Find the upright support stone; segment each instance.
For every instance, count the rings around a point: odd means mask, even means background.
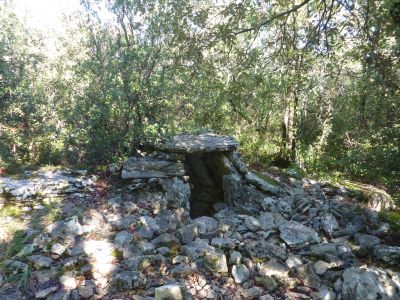
[[[161,160],[156,158],[148,157],[131,157],[125,161],[122,171],[121,176],[122,179],[129,179],[152,178],[166,178],[178,176],[182,176],[185,174],[184,163],[177,161]]]
[[[281,189],[267,182],[255,174],[249,171],[237,151],[238,143],[234,138],[210,133],[196,135],[182,134],[149,145],[157,152],[144,157],[131,157],[124,164],[121,176],[124,179],[163,178],[159,181],[166,192],[167,202],[175,208],[180,207],[188,210],[190,201],[190,211],[192,217],[212,214],[217,204],[223,202],[249,210],[256,210],[260,208],[261,200],[267,195],[275,195],[280,193]],[[190,186],[186,182],[183,175],[188,175]]]

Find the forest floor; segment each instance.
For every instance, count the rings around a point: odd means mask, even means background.
[[[359,189],[353,184],[341,185],[301,178],[275,171],[258,170],[266,179],[285,188],[288,194],[278,197],[265,197],[262,211],[254,213],[239,211],[228,205],[211,216],[201,216],[187,222],[182,219],[183,210],[165,208],[161,201],[165,192],[156,181],[126,182],[111,176],[107,179],[89,175],[85,171],[58,168],[28,172],[12,177],[0,177],[1,202],[0,219],[0,299],[142,299],[364,299],[400,299],[400,234],[400,212],[395,210],[380,213],[376,211],[391,201],[385,193],[368,186]]]

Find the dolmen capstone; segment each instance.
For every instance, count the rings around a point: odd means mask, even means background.
[[[175,208],[182,207],[189,210],[192,216],[209,215],[216,211],[219,206],[231,205],[248,210],[259,209],[261,201],[267,196],[281,194],[283,190],[267,182],[249,170],[237,151],[238,143],[234,138],[210,133],[197,135],[183,134],[149,144],[146,155],[131,157],[124,162],[121,174],[122,179],[129,180],[159,182],[166,192],[170,206]]]

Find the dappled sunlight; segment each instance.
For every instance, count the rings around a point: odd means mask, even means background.
[[[104,299],[129,299],[135,295],[148,296],[163,300],[166,294],[172,299],[213,298],[251,299],[261,297],[284,297],[292,299],[332,295],[334,288],[320,289],[320,282],[329,274],[343,275],[343,294],[353,298],[353,285],[380,282],[372,292],[396,299],[399,290],[395,283],[396,279],[389,269],[370,265],[363,272],[357,266],[358,255],[362,260],[367,247],[373,247],[374,255],[387,266],[392,265],[398,247],[388,248],[366,235],[356,235],[356,245],[352,246],[352,241],[343,239],[351,228],[370,228],[363,218],[352,217],[350,224],[344,215],[352,215],[354,198],[348,190],[308,179],[298,180],[294,186],[281,179],[280,187],[282,195],[262,198],[258,211],[239,213],[242,208],[226,204],[211,216],[204,216],[191,220],[187,211],[175,205],[191,199],[186,193],[196,192],[178,184],[177,179],[135,179],[117,190],[111,183],[90,181],[87,185],[74,182],[87,179],[82,174],[69,181],[75,191],[71,193],[60,185],[54,195],[42,195],[20,203],[7,213],[21,218],[23,226],[14,232],[2,246],[6,248],[3,272],[7,281],[0,291],[0,295],[48,295],[48,298],[73,294],[83,299],[95,295]],[[328,207],[331,213],[317,217],[322,223],[314,223],[307,218],[317,206]],[[356,211],[363,216],[374,216],[373,210],[359,205]],[[56,174],[46,172],[47,184],[51,186],[60,178]],[[359,284],[347,280],[347,273],[359,276]],[[7,220],[6,210],[2,210],[2,221]],[[315,244],[320,237],[324,242]],[[256,183],[262,184],[260,177]]]
[[[400,300],[400,156],[400,61],[399,46],[400,0],[374,1],[260,1],[69,0],[0,0],[0,300],[82,300],[86,299],[123,300],[230,300],[367,299]]]

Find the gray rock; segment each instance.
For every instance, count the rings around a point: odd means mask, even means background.
[[[282,277],[287,277],[290,271],[290,269],[284,265],[275,261],[270,261],[266,263],[263,263],[260,265],[258,270],[261,275],[273,276]]]
[[[240,252],[236,251],[231,251],[229,257],[229,264],[240,264],[242,259],[242,256]]]
[[[82,235],[84,233],[84,229],[81,224],[80,224],[77,216],[73,216],[67,220],[62,221],[52,224],[46,228],[49,231],[53,238],[62,237],[62,238],[69,237],[73,237]]]
[[[118,196],[113,196],[115,197],[112,197],[107,201],[109,206],[110,206],[114,209],[118,209],[123,203],[122,197]]]
[[[139,249],[145,254],[150,254],[155,248],[153,244],[148,242],[142,241],[141,240],[138,244]]]
[[[140,237],[150,239],[153,237],[154,233],[158,231],[159,229],[159,227],[154,219],[150,217],[146,216],[143,216],[139,218],[139,225],[140,227],[137,233]]]
[[[340,256],[339,255],[338,247],[339,245],[335,243],[320,243],[322,244],[312,245],[308,248],[310,249],[305,249],[299,252],[300,255],[306,255],[315,256],[323,258],[328,254],[336,256]]]
[[[226,136],[218,135],[211,133],[207,133],[203,134],[195,135],[184,134],[178,135],[173,137],[169,139],[165,139],[153,145],[155,149],[163,151],[179,153],[190,153],[219,152],[223,152],[232,151],[236,149],[238,145],[237,141],[233,138]]]
[[[157,248],[163,247],[174,248],[180,248],[180,244],[178,239],[174,236],[168,233],[165,233],[156,238],[152,240],[152,242],[156,249]]]
[[[373,253],[375,257],[391,265],[398,265],[400,262],[400,247],[384,245],[376,245],[374,248]]]
[[[53,244],[50,251],[54,254],[59,255],[63,254],[67,248],[68,247],[59,243],[54,243],[56,244]]]
[[[59,277],[59,281],[62,286],[65,290],[72,290],[76,288],[78,283],[78,282],[75,278],[72,273],[66,273]]]
[[[121,179],[128,179],[151,178],[165,178],[179,176],[183,176],[185,173],[184,165],[182,162],[176,161],[163,160],[151,157],[130,157],[124,162],[123,167],[121,174]]]
[[[130,225],[131,225],[136,222],[137,222],[137,216],[129,215],[127,215],[123,217],[119,214],[115,214],[117,215],[113,215],[109,216],[108,221],[112,229],[120,231],[121,230],[128,229]],[[97,228],[104,228],[101,226],[97,226]],[[103,227],[105,228],[109,227],[107,225]]]
[[[57,287],[55,286],[51,287],[50,287],[43,290],[41,290],[35,293],[35,298],[37,299],[41,299],[45,298],[57,290]]]
[[[162,255],[161,254],[158,254],[154,255],[145,255],[135,256],[125,260],[123,261],[130,270],[140,271],[145,269],[148,267],[153,266],[153,267],[161,265],[161,264],[166,262],[166,258]]]
[[[211,241],[211,245],[218,248],[223,249],[230,250],[234,249],[239,242],[240,241],[234,240],[228,237],[223,237],[225,238],[213,238]]]
[[[333,232],[339,228],[339,225],[335,217],[331,214],[325,214],[325,215],[321,217],[321,224],[322,228],[325,232],[326,233],[331,236]]]
[[[273,212],[264,212],[260,214],[259,219],[262,230],[267,231],[273,230],[277,229],[280,225],[286,222],[286,221],[279,213]]]
[[[242,283],[248,280],[250,275],[250,273],[248,269],[245,265],[241,264],[238,265],[234,265],[233,264],[231,273],[236,283]]]
[[[186,277],[193,274],[196,270],[193,266],[185,263],[181,263],[172,269],[171,270],[171,275],[175,277]]]
[[[277,204],[277,210],[283,215],[287,217],[290,214],[292,209],[292,205],[289,203],[285,201],[279,201]]]
[[[129,213],[133,213],[138,211],[139,209],[138,205],[136,203],[132,202],[124,202],[124,206],[126,211]]]
[[[226,257],[224,254],[219,252],[214,251],[212,252],[206,252],[204,258],[204,264],[207,269],[213,272],[221,273],[225,273],[228,272],[228,269]]]
[[[82,190],[86,187],[88,187],[94,183],[93,178],[89,177],[85,177],[83,173],[79,174],[75,173],[82,176],[75,177],[72,170],[56,170],[58,171],[34,172],[25,172],[24,176],[31,177],[27,179],[0,178],[0,193],[4,192],[12,196],[16,201],[30,201],[37,198],[39,192],[42,197],[46,195],[53,195],[69,193],[73,191],[78,191]]]
[[[273,195],[279,194],[281,192],[279,188],[267,182],[259,177],[254,173],[253,172],[249,172],[245,175],[245,179],[263,191],[267,193],[269,193]]]
[[[364,248],[368,249],[372,249],[375,246],[379,244],[380,244],[380,240],[378,237],[371,235],[357,234],[355,237],[357,244]]]
[[[260,300],[274,300],[274,299],[271,295],[267,294],[266,295],[262,295],[259,299]]]
[[[378,235],[385,234],[389,232],[390,228],[390,224],[388,223],[383,223],[381,224],[380,224],[378,229],[373,232],[373,234]]]
[[[175,178],[160,179],[160,183],[165,191],[165,199],[167,202],[168,206],[177,209],[182,209],[186,210],[187,218],[190,209],[190,205],[191,193],[190,184],[177,177],[173,177]]]
[[[242,292],[243,299],[258,299],[262,294],[262,290],[258,287],[255,286],[247,289],[244,289]]]
[[[277,206],[276,200],[270,197],[264,197],[261,202],[261,206],[263,210],[269,212],[273,212],[277,210],[276,204]]]
[[[50,267],[52,268],[33,271],[32,273],[32,277],[36,279],[39,284],[42,284],[54,279],[58,277],[56,276],[59,276],[60,272],[59,268],[55,267]]]
[[[50,258],[42,255],[33,255],[28,258],[34,265],[37,268],[46,268],[50,267],[53,262],[53,259]]]
[[[166,285],[159,287],[155,289],[155,299],[158,300],[183,300],[184,298],[179,284],[169,284],[171,285]]]
[[[266,275],[258,277],[255,278],[255,282],[259,285],[263,286],[268,292],[272,292],[276,289],[278,285],[274,279],[270,276]]]
[[[314,267],[315,273],[319,275],[322,275],[326,273],[326,271],[330,268],[330,264],[324,261],[318,260],[320,261],[315,262]]]
[[[183,247],[182,248],[183,252],[194,261],[202,257],[208,252],[215,251],[215,247],[210,246],[206,240],[197,239],[191,243]]]
[[[245,216],[244,221],[245,224],[248,229],[249,230],[254,232],[260,230],[261,226],[261,225],[258,219],[257,219],[252,216]]]
[[[224,198],[227,203],[235,205],[244,209],[247,211],[251,211],[253,209],[253,205],[255,211],[257,203],[259,203],[265,197],[264,193],[253,186],[246,183],[239,175],[233,174],[223,175],[223,184]]]
[[[321,241],[316,231],[309,227],[307,227],[300,223],[295,221],[290,221],[283,224],[279,227],[281,239],[285,241],[288,245],[295,248],[302,247],[309,244],[319,243]]]
[[[246,165],[243,161],[240,155],[237,151],[233,151],[231,156],[231,160],[234,166],[240,173],[245,174],[248,172],[248,169]]]
[[[342,295],[342,300],[362,300],[369,299],[396,300],[400,299],[400,292],[399,285],[392,280],[384,270],[375,267],[367,268],[363,268],[351,267],[353,268],[346,269],[343,274]]]
[[[113,284],[119,289],[126,290],[142,288],[145,288],[146,284],[146,277],[141,272],[131,271],[123,271],[123,272],[116,274],[113,279]]]
[[[199,235],[198,225],[196,224],[192,224],[185,226],[178,229],[178,234],[180,239],[183,244],[188,244],[190,243],[198,237]]]
[[[287,258],[286,250],[281,247],[272,243],[261,240],[256,240],[258,241],[250,241],[245,243],[245,248],[249,255],[254,259],[255,258],[268,259],[276,258],[285,259]]]
[[[172,260],[172,264],[186,263],[187,265],[190,261],[190,258],[186,256],[182,255],[179,255],[175,256]]]
[[[91,286],[80,286],[78,289],[79,294],[82,298],[86,299],[91,297],[94,294],[93,289]]]
[[[303,263],[301,257],[296,255],[290,254],[289,255],[286,261],[285,260],[286,265],[290,268],[295,268],[301,266]]]
[[[392,209],[396,207],[395,202],[391,196],[384,191],[370,186],[368,189],[368,207],[373,210],[379,212],[383,210],[388,210]]]
[[[296,271],[299,277],[302,281],[305,286],[308,286],[315,289],[319,289],[321,286],[322,282],[319,276],[315,273],[314,268],[314,264],[311,262],[306,265],[303,265],[297,268]]]
[[[13,257],[15,259],[24,257],[31,254],[37,249],[37,245],[31,244],[27,244],[29,245],[25,245],[19,253]]]
[[[219,224],[219,222],[215,219],[211,217],[206,216],[202,216],[193,220],[193,224],[199,225],[198,226],[200,238],[204,238],[209,239],[214,236],[217,232]]]
[[[319,293],[319,299],[324,300],[336,300],[336,296],[334,292],[328,289],[322,289]]]
[[[126,231],[121,231],[116,234],[114,241],[115,246],[118,248],[122,248],[126,246],[132,242],[133,238],[133,234],[130,233]]]

